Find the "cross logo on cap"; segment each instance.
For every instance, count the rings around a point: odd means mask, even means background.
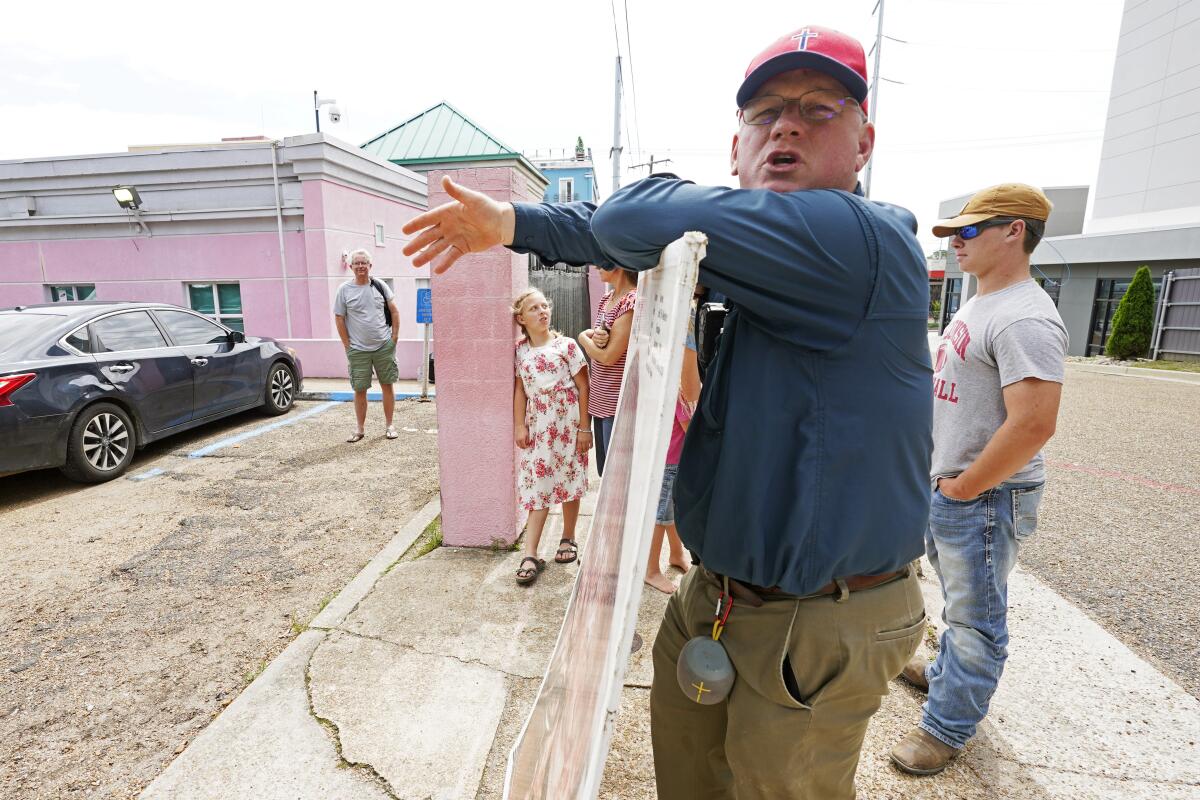
[[[800,33],[796,34],[791,37],[792,40],[799,40],[797,50],[807,50],[808,43],[810,38],[814,38],[820,36],[820,32],[815,32],[806,27]]]

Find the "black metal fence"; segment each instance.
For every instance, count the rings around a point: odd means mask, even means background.
[[[573,339],[582,331],[591,327],[591,312],[587,266],[577,267],[564,264],[545,265],[531,255],[529,270],[529,286],[539,289],[552,304],[552,327]]]

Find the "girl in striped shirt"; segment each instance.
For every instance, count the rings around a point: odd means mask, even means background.
[[[594,327],[579,334],[578,342],[592,363],[589,384],[588,410],[594,426],[597,470],[602,476],[616,410],[626,358],[636,297],[637,271],[619,269],[600,269],[600,279],[612,287],[600,304]]]

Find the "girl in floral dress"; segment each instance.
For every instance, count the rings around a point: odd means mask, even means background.
[[[516,297],[512,305],[513,316],[525,336],[517,343],[515,355],[514,410],[515,443],[522,451],[519,458],[518,492],[520,504],[529,512],[522,560],[515,576],[519,584],[532,584],[546,563],[536,553],[551,505],[563,505],[563,535],[555,556],[556,563],[567,564],[576,560],[578,549],[574,538],[580,499],[587,490],[588,450],[592,444],[591,425],[587,410],[588,386],[586,362],[579,344],[550,329],[551,305],[541,292],[533,288]]]

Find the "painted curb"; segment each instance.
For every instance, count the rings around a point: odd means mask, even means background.
[[[296,396],[298,400],[348,402],[353,401],[355,393],[347,391],[325,392],[316,391],[312,392],[301,391]],[[397,400],[420,399],[421,395],[417,393],[402,393],[398,392],[394,394]],[[377,391],[371,391],[367,393],[368,401],[382,402],[382,393]],[[434,399],[437,395],[431,390],[427,395],[429,399]]]
[[[441,512],[439,493],[423,507],[414,514],[385,546],[338,594],[309,624],[309,628],[326,629],[338,627],[358,604],[374,587],[376,582],[396,560],[402,556],[425,529]]]
[[[1065,362],[1068,367],[1079,371],[1100,374],[1109,374],[1180,383],[1200,385],[1200,373],[1193,373],[1169,370],[1161,370],[1150,368],[1131,367],[1111,365],[1091,364],[1084,362],[1069,362]]]

